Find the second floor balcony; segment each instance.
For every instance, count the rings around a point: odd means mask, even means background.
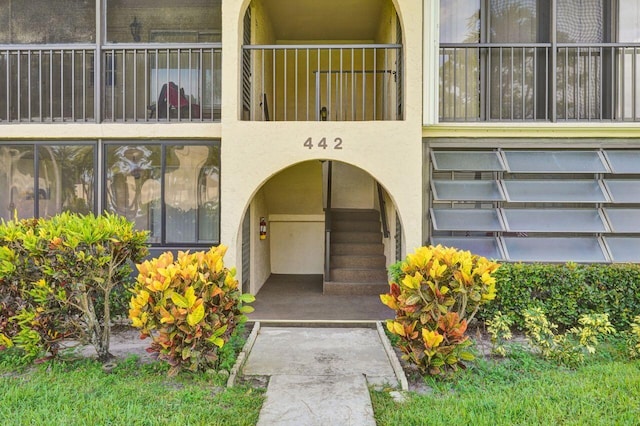
[[[440,121],[547,121],[551,122],[582,121],[640,121],[640,43],[558,44],[554,47],[547,43],[513,44],[481,44],[447,43],[440,46],[439,65],[440,72],[439,99]]]
[[[401,45],[397,44],[332,44],[324,45],[243,45],[243,101],[244,119],[263,121],[361,121],[402,119],[401,70]]]
[[[221,43],[201,44],[120,45],[104,47],[99,50],[93,45],[31,45],[5,46],[0,48],[0,122],[99,122],[220,121],[220,101]]]

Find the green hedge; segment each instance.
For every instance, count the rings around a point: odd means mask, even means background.
[[[580,315],[590,313],[608,313],[610,320],[618,330],[628,329],[633,317],[640,314],[640,265],[632,264],[608,265],[602,264],[580,265],[570,263],[563,265],[541,264],[502,264],[495,274],[497,282],[497,297],[493,302],[485,305],[479,315],[480,319],[490,319],[498,311],[513,317],[516,327],[522,329],[524,322],[522,313],[527,307],[538,306],[542,308],[550,321],[564,328],[575,326]]]

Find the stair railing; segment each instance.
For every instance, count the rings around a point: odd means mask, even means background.
[[[327,179],[325,211],[325,260],[324,281],[330,281],[330,272],[331,242],[331,211],[332,177],[332,161],[328,161],[327,168]]]
[[[383,194],[382,188],[380,184],[376,182],[378,195],[380,210],[380,214],[382,225],[384,238],[389,238],[390,235],[386,211],[386,207]]]

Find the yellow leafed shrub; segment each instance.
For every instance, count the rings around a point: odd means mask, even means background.
[[[438,374],[464,366],[464,361],[471,361],[475,357],[467,349],[471,344],[466,333],[468,323],[476,314],[480,306],[494,299],[496,294],[494,273],[500,265],[468,252],[440,246],[420,247],[415,253],[408,255],[391,281],[389,293],[381,295],[382,302],[396,312],[396,319],[387,321],[387,327],[390,332],[399,336],[400,346],[405,358],[414,363],[423,373]]]
[[[206,252],[179,252],[176,260],[171,252],[166,252],[158,257],[137,265],[139,273],[130,304],[129,316],[134,327],[140,328],[142,338],[151,337],[153,341],[149,351],[157,353],[159,358],[167,361],[172,366],[168,374],[173,375],[183,368],[193,371],[203,371],[217,366],[218,351],[228,340],[235,327],[246,320],[245,314],[254,309],[244,304],[252,302],[255,298],[249,294],[242,294],[235,278],[235,270],[225,268],[222,260],[227,248],[221,245]]]

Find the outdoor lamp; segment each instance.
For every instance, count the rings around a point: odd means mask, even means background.
[[[136,43],[141,41],[141,36],[140,36],[142,25],[138,20],[137,22],[137,16],[136,18],[135,15],[133,20],[129,26],[133,39]]]
[[[320,115],[321,121],[327,121],[327,117],[328,113],[327,108],[324,106],[323,106],[320,111]]]

